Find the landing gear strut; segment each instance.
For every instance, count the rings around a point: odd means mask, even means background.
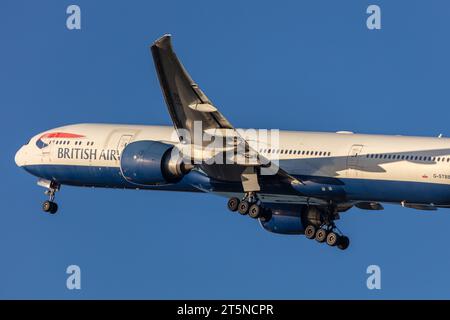
[[[341,233],[335,225],[334,220],[339,219],[339,217],[336,205],[331,204],[324,210],[323,217],[323,224],[319,227],[315,226],[311,224],[305,228],[305,237],[309,239],[315,239],[317,242],[322,243],[326,242],[330,246],[337,246],[339,249],[344,250],[348,248],[350,243],[349,238]]]
[[[56,202],[54,202],[55,197],[55,193],[60,190],[60,185],[53,181],[51,182],[50,182],[45,193],[49,198],[49,200],[45,201],[42,206],[43,211],[51,214],[55,214],[58,210],[58,206]]]

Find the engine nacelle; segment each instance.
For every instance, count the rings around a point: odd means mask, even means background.
[[[155,185],[175,183],[181,180],[184,175],[189,172],[192,166],[185,163],[180,155],[174,156],[173,150],[174,146],[155,141],[137,141],[127,145],[121,154],[120,165],[122,175],[129,182],[139,185]]]
[[[304,234],[304,231],[307,225],[311,224],[319,227],[322,223],[322,215],[320,207],[302,205],[274,204],[272,209],[271,207],[271,219],[265,222],[260,220],[262,227],[266,230],[274,233],[285,234]]]

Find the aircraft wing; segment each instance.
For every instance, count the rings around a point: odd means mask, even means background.
[[[200,160],[198,167],[210,177],[223,181],[241,181],[244,191],[260,191],[260,180],[281,183],[290,186],[301,182],[288,174],[276,165],[263,157],[252,147],[250,142],[238,132],[192,79],[177,57],[172,47],[170,35],[164,35],[151,45],[151,51],[166,104],[179,138],[183,155],[189,150],[193,160]],[[214,140],[223,142],[221,146],[205,152],[205,148]],[[261,168],[273,171],[272,177],[261,178]],[[214,158],[224,160],[215,162],[207,161]]]

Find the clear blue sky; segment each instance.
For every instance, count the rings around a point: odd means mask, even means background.
[[[1,166],[2,170],[0,224],[0,298],[438,298],[450,298],[449,209],[430,213],[386,205],[385,211],[372,213],[353,208],[337,224],[352,240],[351,248],[344,252],[295,236],[267,234],[255,221],[232,214],[226,210],[226,200],[212,195],[159,192],[99,190],[64,187],[57,197],[61,210],[55,217],[42,213],[43,189],[37,186],[34,178],[15,166],[13,153],[37,132],[68,123],[95,122],[145,124],[170,124],[148,48],[152,41],[164,33],[172,33],[176,50],[195,80],[235,126],[320,131],[350,130],[355,132],[436,136],[440,133],[449,136],[450,4],[446,1],[247,1],[0,1],[0,58]],[[82,31],[68,31],[65,25],[67,5],[77,3],[82,9]],[[82,291],[67,291],[65,268],[71,264],[80,265],[82,272]],[[369,4],[379,4],[382,11],[382,30],[370,32],[366,27],[366,9]],[[369,291],[366,287],[366,267],[371,264],[380,265],[382,272],[382,291]]]

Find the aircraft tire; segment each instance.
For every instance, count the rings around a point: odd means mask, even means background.
[[[315,240],[319,242],[320,243],[324,243],[322,242],[326,241],[327,235],[327,231],[325,229],[321,228],[316,232]]]
[[[58,208],[57,204],[55,202],[49,201],[48,200],[44,202],[42,206],[43,211],[46,212],[53,214],[57,212]]]
[[[235,212],[237,211],[239,207],[240,201],[238,198],[234,197],[228,200],[227,206],[230,211]]]
[[[329,232],[326,238],[326,241],[329,246],[336,246],[339,242],[339,236],[334,232]]]
[[[252,204],[254,205],[251,205],[248,211],[248,213],[251,218],[258,219],[261,215],[261,211],[262,211],[261,207],[257,204]]]
[[[239,205],[238,210],[241,215],[246,215],[248,212],[250,205],[248,201],[244,200],[242,201],[240,201]]]
[[[316,227],[312,225],[308,225],[305,230],[304,233],[306,238],[311,239],[315,238],[316,232],[317,232]]]
[[[52,214],[54,214],[58,211],[58,207],[57,203],[53,202],[51,202],[51,208],[49,212]]]
[[[338,241],[337,247],[342,250],[346,250],[349,246],[350,242],[349,238],[345,236],[340,236],[339,239],[339,243]]]

